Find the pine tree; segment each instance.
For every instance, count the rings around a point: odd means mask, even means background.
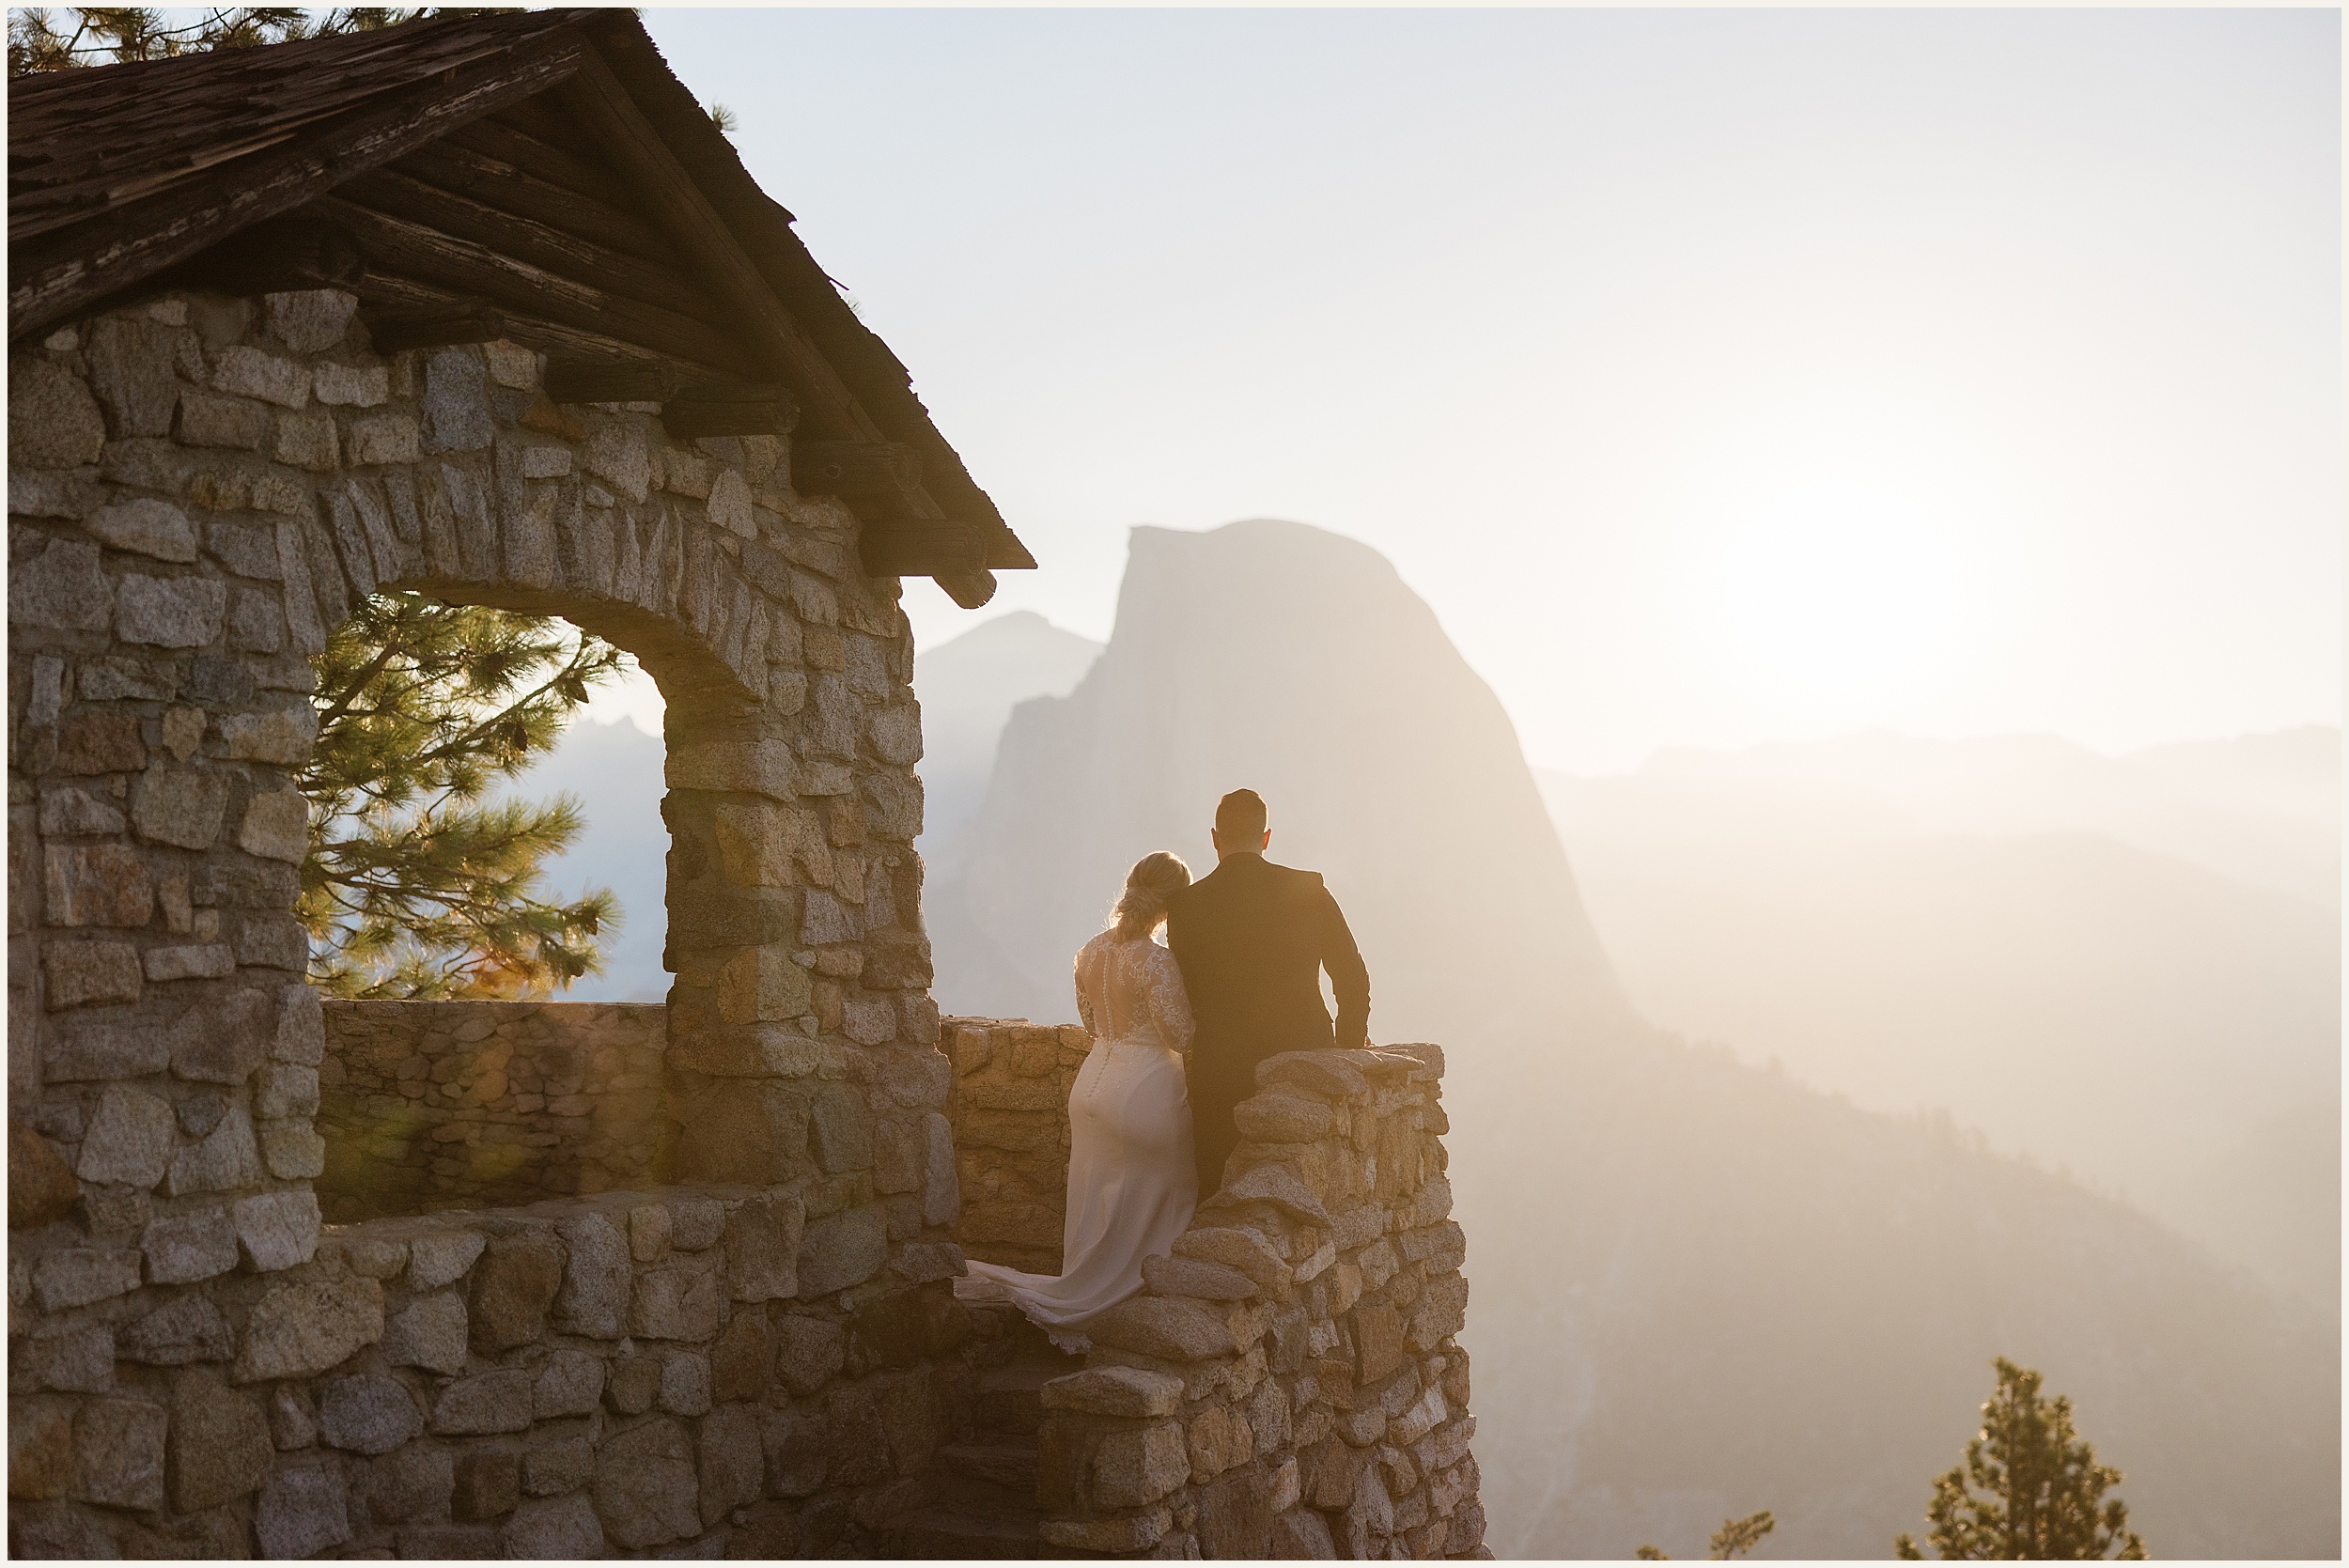
[[[1937,1479],[1928,1511],[1929,1541],[1942,1560],[2103,1560],[2117,1546],[2119,1560],[2143,1560],[2147,1554],[2142,1539],[2128,1530],[2126,1504],[2103,1495],[2123,1479],[2120,1470],[2097,1463],[2092,1445],[2077,1436],[2069,1397],[2041,1398],[2042,1374],[1998,1358],[1996,1393],[1983,1407],[1983,1427],[1968,1445],[1963,1465]],[[1906,1532],[1894,1542],[1898,1558],[1921,1560],[1922,1553]]]
[[[428,15],[449,14],[445,8],[339,8],[319,10],[292,8],[211,8],[174,25],[172,11],[145,8],[71,8],[60,14],[40,7],[10,10],[8,72],[12,76],[93,64],[158,59],[224,48],[247,48],[306,38],[374,29]]]
[[[41,7],[9,11],[8,73],[11,77],[96,64],[150,60],[226,48],[248,48],[310,38],[372,30],[423,18],[476,15],[508,8],[338,8],[318,10],[296,8],[210,8],[192,21],[171,25],[169,10],[143,8],[70,8],[62,15]],[[720,131],[731,136],[739,128],[739,116],[727,105],[713,102],[705,110]]]
[[[1712,1536],[1709,1543],[1709,1558],[1718,1560],[1733,1560],[1741,1553],[1749,1552],[1776,1527],[1772,1512],[1766,1510],[1741,1519],[1725,1520],[1720,1529]]]
[[[567,904],[539,896],[542,862],[569,846],[583,825],[576,800],[563,795],[538,804],[490,797],[551,749],[591,689],[622,670],[625,657],[608,644],[554,621],[479,607],[444,605],[410,593],[383,593],[367,600],[313,661],[319,677],[320,733],[301,785],[311,805],[311,851],[303,867],[299,912],[314,941],[313,979],[334,996],[430,999],[543,995],[601,967],[597,939],[618,924],[616,899],[600,888]]]
[[[1776,1527],[1771,1511],[1765,1510],[1743,1518],[1725,1519],[1721,1527],[1709,1540],[1709,1560],[1728,1560],[1750,1550]],[[1642,1545],[1635,1549],[1634,1558],[1642,1560],[1668,1560],[1670,1556],[1652,1545]]]

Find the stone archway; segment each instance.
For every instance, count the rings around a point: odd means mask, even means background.
[[[661,1066],[676,1141],[673,1178],[709,1196],[647,1207],[677,1218],[637,1236],[628,1209],[559,1220],[528,1210],[452,1265],[479,1324],[507,1291],[506,1250],[544,1235],[567,1300],[616,1289],[618,1307],[556,1309],[564,1331],[603,1354],[632,1331],[814,1344],[912,1289],[935,1296],[957,1256],[947,1077],[919,916],[920,742],[910,644],[891,580],[867,578],[857,564],[856,519],[791,489],[782,438],[672,440],[647,405],[556,405],[543,395],[536,354],[506,342],[382,355],[334,292],[274,295],[257,302],[180,293],[54,332],[10,361],[11,1294],[58,1427],[60,1475],[17,1495],[60,1500],[39,1528],[95,1548],[114,1509],[162,1510],[166,1523],[208,1505],[164,1483],[166,1434],[183,1418],[179,1390],[213,1360],[233,1389],[257,1379],[286,1386],[388,1356],[406,1378],[471,1389],[460,1344],[449,1359],[368,1347],[447,1293],[405,1241],[323,1240],[313,1185],[323,1163],[315,1122],[326,1029],[292,909],[306,826],[295,785],[317,731],[307,658],[365,594],[390,588],[561,615],[635,653],[668,700],[668,966],[674,973]],[[213,1489],[237,1501],[266,1551],[310,1539],[264,1441],[250,1477]],[[724,1222],[724,1287],[706,1304],[673,1248],[710,1248]],[[616,1285],[608,1275],[611,1224],[624,1221]]]

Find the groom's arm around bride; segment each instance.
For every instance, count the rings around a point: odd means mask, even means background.
[[[1253,791],[1242,789],[1224,797],[1217,809],[1214,841],[1220,861],[1215,871],[1176,894],[1170,904],[1166,939],[1182,972],[1197,1030],[1187,1070],[1202,1202],[1221,1186],[1225,1160],[1239,1141],[1233,1110],[1254,1092],[1256,1064],[1285,1050],[1361,1047],[1366,1042],[1369,1003],[1368,973],[1343,914],[1317,873],[1276,865],[1264,859],[1269,839],[1265,803]],[[1321,994],[1320,974],[1326,968],[1339,1009],[1334,1026]]]

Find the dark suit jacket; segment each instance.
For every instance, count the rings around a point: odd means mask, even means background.
[[[1345,919],[1319,874],[1274,865],[1258,854],[1237,854],[1221,861],[1216,870],[1178,893],[1169,906],[1168,942],[1182,972],[1197,1029],[1192,1052],[1193,1080],[1232,1079],[1241,1086],[1237,1099],[1253,1093],[1253,1065],[1268,1057],[1286,1050],[1360,1047],[1365,1043],[1370,995],[1366,969]],[[1334,1030],[1321,995],[1319,971],[1328,969],[1339,1009]]]

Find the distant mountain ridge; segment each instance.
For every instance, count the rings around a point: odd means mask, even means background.
[[[1813,742],[1773,742],[1737,750],[1674,747],[1657,752],[1632,776],[1652,781],[1734,779],[1753,786],[1771,780],[1797,789],[1847,791],[1854,800],[1899,809],[1928,829],[1999,835],[2087,831],[2202,867],[2232,879],[2339,908],[2341,894],[2341,734],[2337,727],[2311,725],[2221,739],[2170,743],[2110,756],[2049,735],[2015,735],[1945,742],[1879,731]],[[1544,772],[1545,787],[1574,776]]]
[[[1098,657],[1104,645],[1057,627],[1033,612],[1021,611],[997,615],[947,641],[917,653],[913,686],[924,706],[924,757],[920,770],[926,792],[925,826],[917,846],[933,868],[949,863],[983,800],[1002,731],[1015,706],[1035,697],[1063,695],[1072,689]]]
[[[1748,1062],[1778,1057],[1800,1079],[1878,1110],[1943,1107],[1998,1141],[2119,1192],[2337,1314],[2339,1280],[2339,908],[2285,892],[2338,874],[2338,827],[2317,815],[2338,778],[2339,732],[2314,728],[2107,758],[2046,736],[1952,743],[1877,735],[1727,753],[1672,751],[1619,778],[1542,777],[1545,793],[1622,975],[1644,1013],[1667,1029],[1730,1043]]]

